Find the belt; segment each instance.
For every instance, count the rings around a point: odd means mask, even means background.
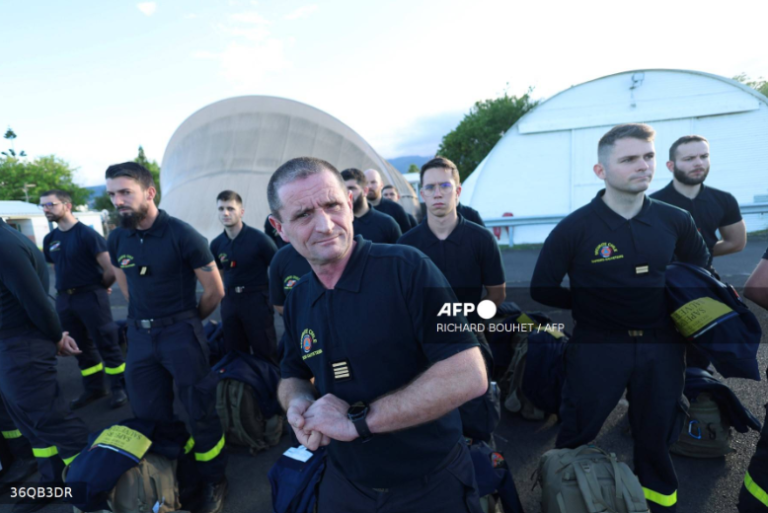
[[[190,310],[175,315],[158,319],[128,319],[129,322],[139,329],[149,329],[169,326],[178,322],[195,317],[199,313],[195,310]]]
[[[267,291],[269,286],[237,286],[235,287],[229,287],[226,291],[226,293],[235,293],[237,294],[261,291]]]
[[[68,295],[72,295],[95,290],[104,289],[104,286],[99,284],[100,285],[89,285],[59,290],[57,291],[59,295],[67,294]]]

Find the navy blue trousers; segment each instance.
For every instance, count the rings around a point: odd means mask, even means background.
[[[760,437],[754,454],[751,459],[739,494],[738,509],[739,513],[764,513],[768,512],[768,422],[764,422]],[[766,405],[766,412],[768,416],[768,405]]]
[[[575,448],[592,442],[626,390],[629,403],[629,417],[634,443],[634,469],[643,487],[651,510],[655,512],[668,512],[676,510],[678,482],[668,447],[678,438],[684,417],[680,402],[684,385],[685,357],[685,344],[675,331],[645,332],[643,337],[631,337],[625,333],[589,331],[577,327],[565,353],[566,376],[563,388],[560,415],[562,423],[556,442],[557,448]]]
[[[468,447],[462,442],[458,443],[440,466],[428,475],[416,481],[388,489],[374,489],[356,485],[347,479],[329,458],[318,492],[318,513],[482,513],[479,501],[473,465]],[[403,461],[403,465],[407,465],[408,461]]]
[[[129,342],[126,375],[127,391],[135,416],[140,419],[169,423],[174,420],[174,381],[181,401],[185,409],[195,443],[193,451],[200,473],[207,482],[218,482],[223,478],[226,464],[226,455],[221,424],[215,408],[217,379],[209,367],[207,342],[200,319],[195,317],[177,322],[169,326],[149,329],[139,329],[129,320],[128,336]]]
[[[274,311],[268,300],[268,291],[258,289],[237,294],[232,290],[228,290],[221,303],[221,317],[223,325],[225,351],[239,350],[278,363],[276,334],[274,326]]]
[[[0,340],[0,388],[8,414],[13,425],[31,444],[43,482],[62,482],[61,473],[65,464],[70,462],[87,445],[88,429],[80,418],[72,416],[60,393],[57,377],[56,345],[35,330],[22,335]]]
[[[84,385],[87,390],[97,391],[104,388],[104,373],[109,377],[111,388],[122,388],[124,384],[124,372],[125,368],[123,355],[119,345],[118,328],[112,317],[110,302],[106,288],[71,295],[64,293],[57,296],[56,307],[64,330],[69,332],[82,352],[77,358]]]

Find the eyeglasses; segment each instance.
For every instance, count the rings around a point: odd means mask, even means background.
[[[39,208],[43,210],[50,209],[57,205],[59,205],[63,203],[61,202],[48,202],[50,203],[46,203],[38,205]]]
[[[422,194],[432,196],[435,192],[438,186],[440,191],[444,193],[449,193],[454,187],[452,182],[443,182],[438,184],[429,184],[422,186],[421,190]]]

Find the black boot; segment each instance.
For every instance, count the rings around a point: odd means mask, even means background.
[[[4,494],[10,491],[10,487],[14,484],[18,484],[23,482],[35,473],[38,469],[36,459],[30,455],[29,457],[17,458],[13,461],[0,481],[0,495]]]
[[[122,407],[128,403],[128,398],[124,389],[122,388],[113,388],[111,394],[109,405],[110,409],[116,409]]]
[[[108,395],[108,391],[104,389],[100,389],[92,390],[86,389],[79,397],[71,401],[70,406],[70,410],[75,410],[86,406]]]
[[[210,483],[205,483],[202,493],[202,498],[200,504],[200,508],[195,511],[195,513],[221,513],[223,510],[223,506],[226,495],[228,491],[228,482],[225,476],[218,484]]]

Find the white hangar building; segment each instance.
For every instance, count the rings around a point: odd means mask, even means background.
[[[171,214],[189,223],[211,240],[224,230],[217,218],[215,197],[223,190],[230,189],[239,193],[245,203],[245,223],[262,230],[269,211],[267,200],[267,185],[272,174],[281,165],[292,158],[306,156],[324,159],[340,170],[353,167],[363,170],[370,168],[379,169],[384,182],[395,185],[403,197],[412,199],[413,205],[402,204],[411,214],[417,210],[416,194],[399,172],[375,152],[371,146],[349,127],[325,112],[300,102],[270,96],[246,96],[227,99],[209,105],[194,113],[180,125],[171,138],[165,151],[161,169],[162,197],[160,206]]]
[[[594,174],[593,166],[597,161],[597,142],[614,125],[631,122],[648,123],[657,131],[655,146],[657,154],[656,172],[649,194],[663,187],[673,178],[666,167],[669,146],[682,135],[702,134],[709,140],[711,149],[711,171],[705,184],[730,192],[741,205],[768,201],[768,98],[749,87],[731,79],[702,72],[678,70],[639,70],[615,74],[574,86],[541,103],[512,126],[463,185],[462,201],[477,209],[484,218],[496,218],[512,212],[515,216],[541,216],[567,214],[589,202],[604,185]],[[515,226],[514,243],[542,243],[554,225]],[[746,215],[748,231],[764,229],[768,224],[768,215]]]

